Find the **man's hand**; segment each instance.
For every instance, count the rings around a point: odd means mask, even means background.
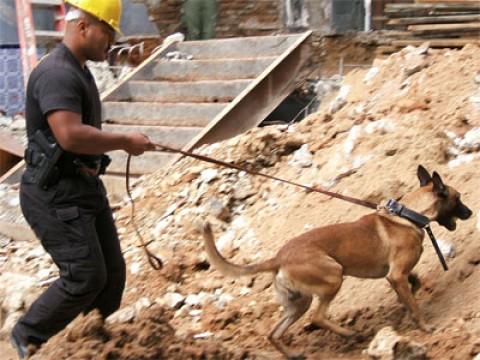
[[[135,156],[143,154],[145,151],[154,150],[156,146],[151,142],[147,136],[141,133],[135,132],[137,133],[131,133],[127,135],[127,141],[123,149],[128,153]]]
[[[142,154],[146,151],[155,149],[155,145],[146,136],[139,132],[131,133],[118,133],[103,131],[89,125],[83,124],[81,115],[70,111],[58,110],[48,115],[48,123],[56,139],[63,150],[72,152],[78,154],[97,155],[116,150],[123,150],[132,155],[138,155]]]

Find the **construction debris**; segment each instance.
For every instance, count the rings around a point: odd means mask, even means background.
[[[256,128],[229,140],[197,149],[203,154],[273,175],[379,203],[419,186],[414,172],[419,163],[437,172],[462,191],[462,199],[478,217],[462,223],[454,234],[434,225],[433,230],[445,245],[444,252],[455,249],[455,257],[447,259],[451,270],[442,274],[435,253],[428,242],[416,270],[423,284],[416,294],[420,307],[436,330],[433,334],[421,333],[384,280],[347,279],[331,308],[331,318],[363,336],[344,339],[326,331],[300,325],[290,330],[296,333],[292,345],[301,349],[307,357],[358,359],[381,329],[391,325],[400,337],[409,339],[404,349],[420,349],[427,358],[471,359],[480,353],[480,301],[478,297],[480,236],[478,223],[480,190],[478,184],[480,111],[476,98],[480,96],[478,45],[468,45],[461,50],[437,50],[425,45],[405,49],[373,64],[372,69],[357,69],[345,75],[341,84],[341,106],[331,107],[339,92],[323,95],[319,111],[297,124]],[[314,227],[352,220],[366,213],[363,208],[283,184],[254,177],[242,172],[184,158],[167,171],[161,168],[138,183],[134,190],[137,211],[135,219],[151,250],[165,262],[162,272],[152,270],[144,256],[131,223],[129,203],[125,200],[115,215],[127,264],[128,278],[122,308],[104,324],[95,313],[79,318],[40,349],[35,358],[69,359],[74,355],[89,358],[107,355],[116,359],[168,357],[172,358],[269,359],[277,356],[266,337],[279,315],[278,306],[272,296],[270,274],[238,279],[225,278],[207,263],[197,224],[207,217],[211,222],[222,254],[237,263],[252,263],[272,256],[289,238]],[[49,257],[37,250],[37,242],[7,240],[0,249],[4,260],[0,267],[4,282],[15,281],[17,275],[31,280],[28,293],[32,298],[45,288],[54,273]],[[11,293],[2,295],[2,312],[7,318],[18,316],[29,303],[30,297],[11,298]],[[13,322],[3,321],[2,333],[6,335]],[[11,194],[1,204],[7,208]],[[308,324],[311,313],[302,322]],[[17,214],[8,219],[16,222]]]
[[[418,45],[422,42],[429,41],[432,47],[448,47],[453,48],[462,47],[468,43],[476,42],[480,42],[480,6],[476,3],[472,1],[468,2],[443,2],[435,1],[431,3],[390,3],[385,5],[385,14],[389,20],[386,23],[386,28],[396,30],[402,32],[401,36],[391,42],[390,46],[382,47],[377,51],[382,52],[391,52],[396,49],[409,45]]]

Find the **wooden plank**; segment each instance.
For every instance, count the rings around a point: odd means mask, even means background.
[[[24,154],[24,148],[22,144],[20,142],[4,131],[0,131],[0,150],[2,150],[12,154],[18,157],[23,158]]]
[[[414,2],[419,3],[440,3],[459,4],[467,4],[474,3],[478,4],[479,2],[479,0],[417,0]]]
[[[414,35],[423,35],[436,34],[440,33],[445,32],[447,36],[453,33],[473,32],[474,34],[478,32],[480,35],[480,21],[475,23],[455,24],[434,24],[416,25],[412,25],[408,26],[408,30],[413,32]]]
[[[387,4],[384,11],[387,16],[394,18],[407,17],[430,16],[442,15],[479,14],[480,12],[480,7],[472,4],[448,4],[442,3],[440,4]]]
[[[392,19],[387,22],[387,25],[406,25],[429,24],[456,23],[459,23],[480,21],[480,15],[459,15],[455,16],[438,16],[418,17],[414,17],[400,18]]]
[[[435,9],[437,10],[460,11],[479,11],[479,7],[478,2],[447,3],[443,1],[444,2],[431,4],[413,3],[393,3],[385,5],[385,10],[391,11],[418,10],[431,10]]]
[[[410,40],[392,40],[391,45],[399,47],[402,47],[410,45],[414,46],[418,46],[426,42],[430,43],[430,47],[451,48],[457,48],[462,47],[468,44],[475,44],[480,45],[480,39],[476,38],[468,38],[454,39],[444,38],[442,39],[432,39],[424,40],[426,39]]]
[[[0,184],[5,183],[3,182],[10,183],[17,182],[20,180],[21,172],[24,172],[23,171],[25,164],[24,160],[22,160],[18,163],[7,172],[1,176],[0,177]]]

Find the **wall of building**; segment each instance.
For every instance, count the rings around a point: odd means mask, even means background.
[[[11,44],[18,44],[18,42],[16,16],[14,4],[14,0],[2,0],[0,3],[0,45]]]
[[[229,37],[265,35],[312,29],[328,32],[332,30],[331,21],[331,0],[218,0],[217,38]],[[151,21],[155,23],[161,35],[166,36],[177,31],[184,31],[181,21],[182,5],[182,0],[137,0],[142,2],[147,6]]]
[[[4,46],[0,48],[0,110],[4,111],[9,115],[13,115],[19,112],[22,112],[24,108],[24,99],[25,101],[23,78],[20,49],[14,46]]]

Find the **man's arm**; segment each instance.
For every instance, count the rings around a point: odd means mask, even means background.
[[[50,127],[61,148],[67,151],[79,154],[92,155],[97,155],[114,150],[123,150],[132,155],[139,155],[149,150],[153,150],[154,146],[146,136],[138,132],[126,134],[105,132],[93,127],[82,123],[81,115],[72,111],[58,110],[51,113],[47,116],[47,120]]]

